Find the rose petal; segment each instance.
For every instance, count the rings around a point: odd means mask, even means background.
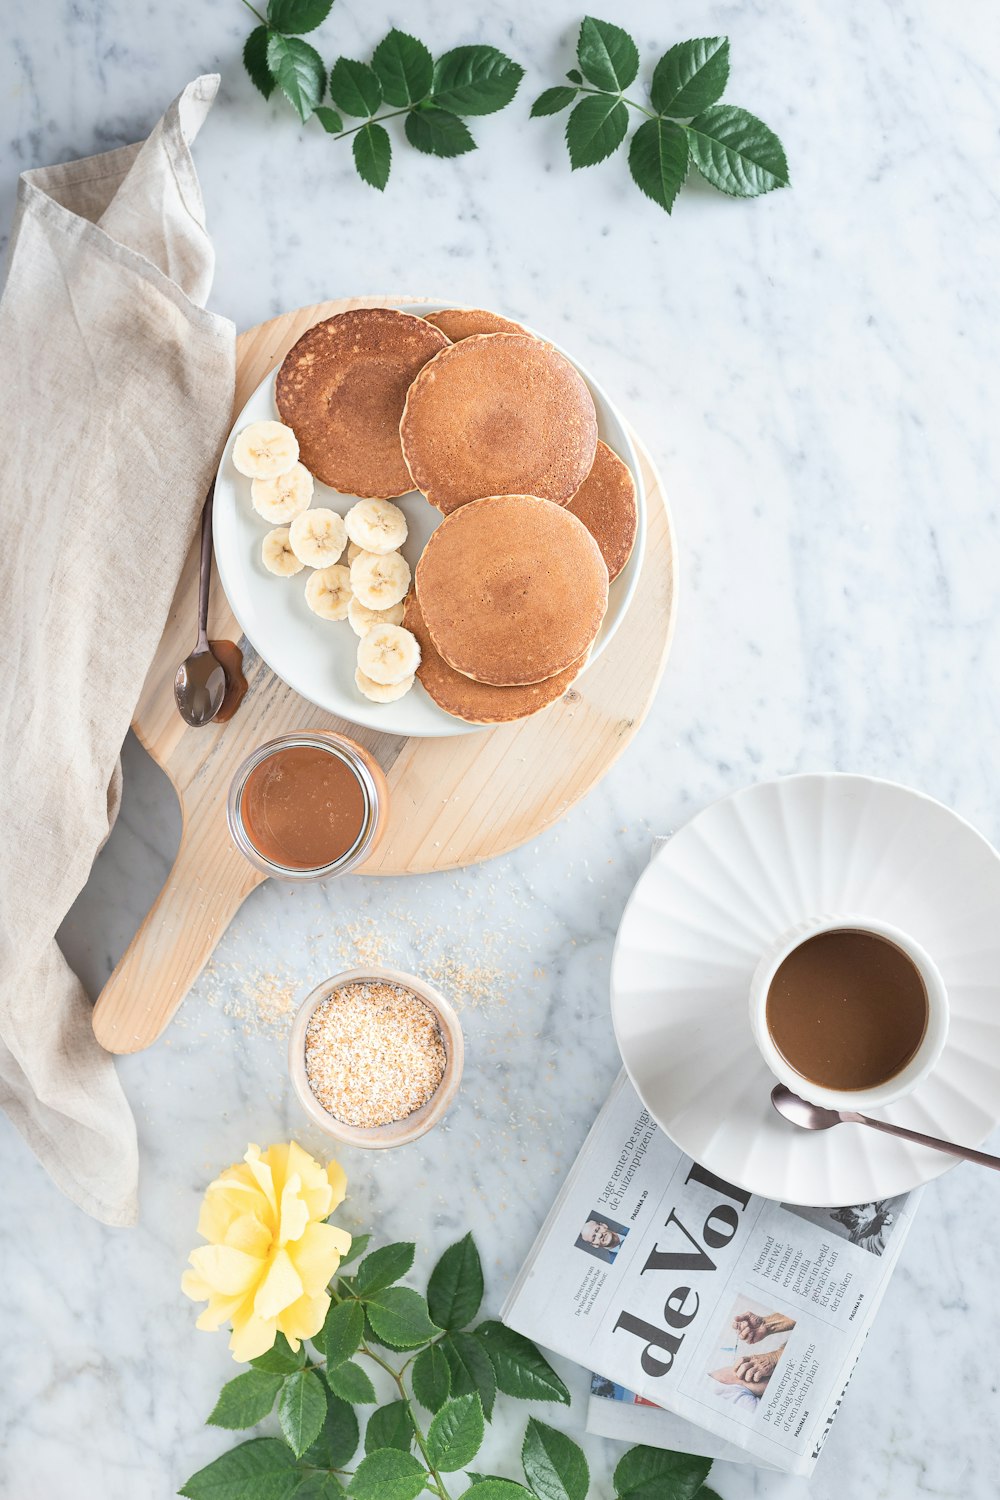
[[[264,1271],[266,1262],[233,1247],[208,1245],[194,1249],[189,1259],[192,1266],[214,1291],[226,1295],[235,1295],[248,1292],[259,1279]]]
[[[279,1217],[278,1244],[286,1244],[290,1241],[298,1240],[309,1223],[310,1217],[309,1208],[304,1198],[300,1196],[301,1183],[297,1174],[290,1174],[282,1191]]]
[[[332,1225],[321,1223],[309,1225],[299,1240],[286,1246],[286,1250],[300,1278],[306,1294],[316,1296],[324,1290],[339,1266],[341,1233]]]
[[[234,1359],[240,1362],[248,1362],[266,1352],[273,1346],[277,1332],[277,1325],[274,1319],[262,1318],[251,1312],[244,1316],[238,1315],[234,1317],[232,1335],[229,1343]]]
[[[290,1341],[312,1338],[323,1326],[331,1300],[329,1295],[323,1293],[316,1296],[303,1296],[284,1310],[277,1318],[277,1325]]]
[[[303,1284],[285,1249],[278,1249],[264,1277],[257,1288],[254,1299],[254,1311],[260,1318],[271,1319],[303,1295]]]
[[[254,1214],[243,1214],[232,1222],[226,1232],[224,1239],[225,1244],[241,1250],[261,1260],[266,1260],[271,1250],[274,1238],[271,1230]]]
[[[196,1327],[203,1330],[215,1331],[225,1323],[231,1322],[248,1300],[246,1296],[224,1297],[213,1294],[209,1299],[207,1307],[203,1310],[196,1321]]]
[[[278,1201],[272,1173],[270,1166],[262,1157],[258,1146],[251,1143],[244,1158],[252,1174],[276,1215]]]

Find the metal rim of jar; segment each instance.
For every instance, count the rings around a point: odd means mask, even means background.
[[[371,847],[377,831],[382,807],[378,787],[362,751],[347,739],[330,733],[292,732],[269,741],[257,748],[239,765],[231,783],[227,800],[227,822],[234,844],[249,862],[269,876],[291,881],[312,881],[348,873],[361,863]],[[299,747],[316,747],[335,755],[353,771],[361,785],[365,808],[364,822],[355,843],[339,859],[320,867],[301,869],[276,864],[260,852],[248,836],[242,815],[242,797],[250,773],[264,761],[280,751]]]

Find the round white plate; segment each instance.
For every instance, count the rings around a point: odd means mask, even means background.
[[[437,707],[418,682],[407,696],[391,704],[376,704],[365,698],[354,685],[357,639],[347,621],[325,622],[310,611],[303,596],[308,570],[286,580],[273,576],[262,565],[259,546],[270,527],[250,506],[250,480],[239,474],[230,457],[236,434],[252,421],[278,418],[274,400],[275,370],[260,383],[238,417],[224,449],[216,483],[213,513],[215,555],[221,581],[233,611],[247,639],[273,672],[302,696],[335,716],[395,735],[429,737],[461,734],[485,727],[467,724]],[[600,437],[629,465],[636,483],[639,525],[633,555],[610,589],[608,610],[590,660],[599,657],[624,617],[639,577],[645,541],[646,507],[641,469],[625,424],[597,382],[564,350],[560,350],[586,380],[596,404]],[[416,491],[397,501],[406,514],[410,534],[402,550],[412,570],[442,515]],[[317,481],[312,505],[346,513],[356,498],[339,494]],[[413,306],[400,309],[416,314]]]
[[[653,858],[634,889],[621,923],[612,964],[612,1008],[618,1043],[629,1074],[648,1111],[684,1152],[729,1181],[772,1199],[818,1206],[857,1204],[893,1196],[939,1176],[955,1163],[946,1155],[851,1124],[810,1134],[777,1116],[768,1099],[774,1081],[752,1040],[748,1014],[748,986],[758,958],[775,938],[805,916],[828,913],[883,918],[916,938],[937,962],[947,988],[951,1015],[947,1044],[937,1067],[913,1095],[877,1113],[882,1118],[964,1144],[979,1145],[1000,1120],[1000,857],[985,839],[951,810],[916,791],[863,776],[801,775],[753,786],[708,807],[679,830]]]

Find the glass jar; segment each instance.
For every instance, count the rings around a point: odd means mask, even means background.
[[[333,731],[304,731],[285,734],[259,747],[248,756],[235,773],[228,795],[227,820],[230,833],[236,846],[251,864],[268,876],[293,882],[305,882],[325,879],[354,870],[374,851],[383,834],[388,818],[389,796],[387,782],[380,766],[363,746]],[[354,777],[361,794],[361,812],[356,835],[342,853],[327,863],[315,866],[283,864],[266,854],[254,843],[246,815],[245,798],[248,782],[253,772],[270,759],[288,750],[299,748],[318,749],[336,758]]]

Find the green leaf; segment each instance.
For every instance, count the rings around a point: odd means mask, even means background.
[[[687,1500],[702,1499],[702,1486],[712,1465],[712,1459],[646,1446],[638,1446],[626,1451],[614,1471],[614,1483],[617,1494],[624,1500]]]
[[[243,1500],[251,1493],[255,1500],[289,1500],[296,1490],[301,1479],[301,1472],[289,1447],[277,1438],[252,1439],[225,1453],[190,1478],[177,1493],[189,1500]]]
[[[620,92],[634,81],[639,69],[639,54],[635,43],[629,34],[616,25],[587,16],[582,23],[577,44],[577,55],[581,70],[588,80],[598,88]]]
[[[367,117],[375,114],[382,102],[382,89],[377,74],[367,64],[340,56],[332,67],[329,83],[330,93],[335,104],[347,114],[356,117]],[[341,1260],[342,1266],[357,1258],[363,1251],[370,1239],[370,1235],[366,1234],[354,1238],[347,1256]]]
[[[425,1298],[413,1289],[402,1287],[390,1287],[367,1298],[366,1312],[374,1332],[381,1341],[395,1349],[409,1349],[419,1347],[442,1331],[430,1317]]]
[[[363,1254],[371,1239],[371,1234],[366,1232],[358,1235],[353,1235],[350,1247],[346,1254],[341,1257],[340,1266],[346,1266]],[[348,65],[353,69],[363,69],[367,74],[372,72],[366,64],[353,62]],[[381,89],[376,77],[375,82],[379,90],[379,98],[377,102],[381,103]],[[347,108],[342,103],[341,108]],[[348,109],[346,113],[352,113]],[[341,61],[350,61],[345,59]]]
[[[583,83],[583,76],[577,69],[571,69],[567,71],[566,77],[574,84],[579,85]]]
[[[479,1325],[474,1334],[485,1347],[495,1374],[497,1387],[505,1394],[525,1400],[571,1403],[570,1392],[560,1377],[532,1342],[522,1335],[495,1321],[489,1321]]]
[[[583,1450],[565,1434],[533,1418],[528,1423],[522,1450],[522,1463],[530,1486],[540,1500],[586,1500],[589,1483],[589,1470]]]
[[[326,1415],[321,1432],[304,1456],[306,1462],[322,1468],[343,1468],[352,1458],[357,1448],[360,1435],[358,1420],[352,1405],[332,1393],[328,1397]]]
[[[471,1232],[444,1252],[434,1268],[429,1279],[427,1299],[431,1317],[441,1327],[449,1331],[456,1331],[466,1326],[477,1313],[484,1293],[483,1271],[478,1250]]]
[[[687,134],[682,126],[670,121],[652,119],[644,122],[637,130],[630,143],[629,162],[631,174],[638,187],[650,198],[669,213],[687,174],[689,159]]]
[[[372,65],[380,81],[385,101],[392,106],[405,106],[423,100],[431,90],[434,70],[432,56],[424,44],[408,34],[394,27],[376,48],[372,60]]]
[[[417,1400],[429,1411],[436,1413],[448,1398],[451,1386],[450,1370],[446,1356],[439,1345],[431,1345],[417,1356],[412,1367],[411,1377],[413,1390]]]
[[[274,1345],[270,1350],[250,1361],[252,1368],[272,1373],[288,1374],[305,1365],[306,1355],[305,1350],[301,1343],[298,1350],[293,1352],[284,1335],[278,1332]]]
[[[715,105],[701,112],[687,127],[691,156],[697,169],[711,185],[732,196],[750,198],[787,185],[790,179],[784,151],[778,137],[761,121],[743,109],[727,105]]]
[[[328,17],[334,0],[269,0],[267,12],[268,25],[275,30],[287,34],[296,35],[309,32],[317,28]]]
[[[481,1447],[485,1430],[483,1409],[478,1393],[472,1393],[447,1402],[432,1420],[427,1436],[427,1449],[433,1467],[443,1472],[453,1472],[467,1467]]]
[[[325,1357],[330,1368],[351,1358],[358,1348],[364,1336],[364,1311],[357,1301],[331,1303],[323,1327],[312,1341]]]
[[[434,65],[432,95],[437,105],[459,115],[486,115],[504,108],[513,100],[524,73],[523,68],[497,49],[487,45],[467,45],[454,48],[442,55]]]
[[[286,1377],[282,1387],[278,1405],[278,1416],[283,1436],[298,1458],[319,1438],[327,1411],[326,1390],[319,1375],[314,1370],[300,1370]]]
[[[411,1242],[398,1242],[377,1249],[363,1259],[356,1274],[355,1280],[357,1295],[363,1298],[369,1293],[378,1292],[398,1281],[412,1267],[416,1246]]]
[[[344,1491],[336,1474],[313,1472],[300,1479],[300,1487],[294,1491],[295,1500],[336,1500],[344,1495]]]
[[[573,170],[593,165],[609,157],[623,141],[628,125],[628,110],[625,104],[608,95],[589,95],[575,106],[567,122],[566,137]]]
[[[323,97],[326,83],[326,70],[319,53],[309,44],[296,37],[286,37],[272,33],[267,46],[267,63],[278,85],[295,108],[303,122],[307,121]]]
[[[351,1360],[331,1367],[327,1366],[325,1373],[326,1383],[335,1395],[353,1404],[374,1404],[378,1399],[373,1385],[366,1371],[359,1365]]]
[[[275,86],[275,80],[268,65],[267,53],[270,34],[266,26],[257,26],[248,36],[243,51],[243,60],[246,70],[254,84],[266,100],[270,98]]]
[[[242,1429],[254,1426],[269,1414],[283,1380],[283,1375],[251,1368],[224,1385],[206,1424],[231,1429]]]
[[[654,70],[650,91],[651,102],[656,112],[678,118],[689,118],[717,101],[725,89],[729,73],[729,40],[725,37],[692,39],[673,46],[661,57]]]
[[[474,1391],[479,1394],[485,1416],[490,1421],[495,1401],[497,1384],[490,1358],[476,1336],[469,1333],[457,1333],[446,1336],[438,1345],[448,1362],[451,1388],[451,1395],[455,1397],[468,1394]]]
[[[577,96],[578,90],[573,86],[555,86],[545,90],[535,101],[532,106],[530,112],[530,117],[538,117],[551,115],[559,112],[573,102]]]
[[[319,119],[325,131],[332,134],[339,134],[344,128],[342,119],[338,112],[328,106],[318,105],[314,111],[315,117]]]
[[[355,165],[359,175],[365,182],[381,191],[385,188],[389,176],[391,160],[391,142],[387,131],[380,124],[368,123],[354,136],[353,153]]]
[[[492,1476],[478,1477],[471,1487],[463,1493],[462,1500],[469,1500],[470,1496],[477,1500],[519,1500],[523,1496],[530,1496],[532,1492],[518,1483],[507,1479]]]
[[[448,158],[457,156],[476,149],[476,144],[467,127],[456,115],[435,106],[426,106],[408,113],[405,124],[405,133],[411,145],[423,153]]]
[[[702,1486],[696,1493],[694,1500],[721,1500],[721,1498],[715,1490],[708,1486]]]
[[[377,1449],[394,1448],[409,1453],[414,1436],[414,1429],[407,1402],[403,1400],[397,1400],[374,1411],[368,1421],[365,1437],[365,1452],[369,1453]]]
[[[373,1451],[358,1466],[349,1486],[349,1493],[361,1500],[413,1500],[425,1488],[428,1475],[423,1465],[411,1455],[392,1448]]]

